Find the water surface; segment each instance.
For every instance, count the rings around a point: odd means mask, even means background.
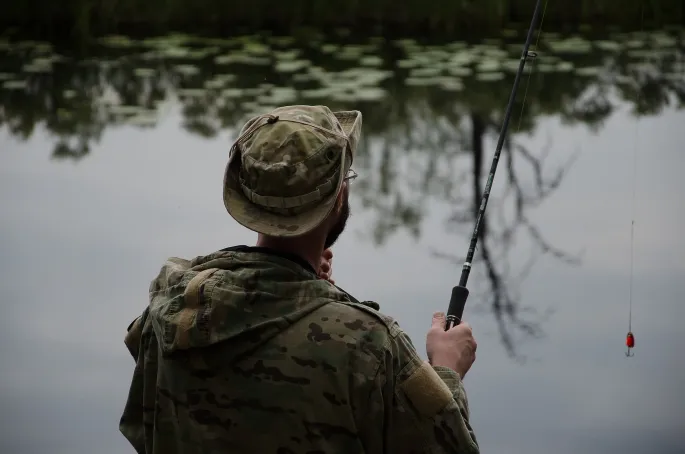
[[[353,166],[361,176],[352,185],[350,226],[335,248],[334,273],[337,283],[357,297],[376,301],[408,331],[421,354],[432,311],[446,309],[451,287],[456,285],[518,60],[521,36],[427,46],[413,40],[355,42],[248,37],[214,40],[176,36],[137,41],[110,36],[93,58],[79,59],[46,43],[0,43],[0,201],[1,205],[0,278],[7,313],[0,322],[3,365],[0,398],[4,421],[0,445],[5,453],[132,453],[117,427],[135,363],[122,344],[125,328],[146,307],[148,284],[168,256],[194,257],[234,244],[253,244],[254,235],[237,225],[224,210],[221,195],[222,174],[231,141],[246,117],[284,103],[323,103],[335,109],[359,108],[364,114],[364,141]],[[626,33],[593,38],[544,34],[529,82],[524,78],[488,208],[487,223],[469,282],[471,294],[465,315],[479,343],[478,360],[465,379],[475,430],[484,453],[676,453],[685,451],[685,367],[682,353],[684,306],[685,207],[682,203],[685,131],[685,62],[682,30],[653,33]],[[633,327],[637,343],[633,358],[625,358],[623,344],[628,325],[632,201],[635,188]]]

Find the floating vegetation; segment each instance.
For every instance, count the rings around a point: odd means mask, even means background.
[[[476,79],[480,81],[487,82],[492,82],[499,81],[505,78],[505,74],[502,72],[491,72],[489,73],[481,73],[476,75]]]
[[[143,127],[153,127],[159,120],[158,108],[165,102],[182,103],[185,112],[196,112],[202,117],[187,121],[185,126],[212,136],[221,128],[212,115],[236,117],[245,114],[262,113],[280,105],[300,103],[332,103],[348,109],[358,103],[389,103],[396,96],[449,97],[469,98],[474,91],[480,102],[515,73],[520,65],[521,43],[508,42],[512,36],[519,42],[522,36],[515,30],[503,30],[501,36],[474,43],[455,41],[440,45],[425,45],[413,39],[387,41],[381,37],[350,43],[325,42],[322,37],[273,37],[253,35],[222,39],[177,34],[140,40],[114,35],[101,38],[104,56],[68,62],[47,43],[28,41],[17,43],[0,40],[0,55],[14,55],[0,71],[0,93],[19,98],[32,96],[44,80],[65,80],[50,93],[58,97],[57,108],[50,113],[65,121],[76,121],[89,99],[96,96],[95,105],[117,122]],[[635,89],[642,73],[676,85],[685,82],[685,61],[681,50],[685,37],[678,32],[636,33],[614,33],[594,41],[582,37],[545,33],[538,49],[539,58],[526,64],[524,71],[529,74],[533,71],[542,79],[552,76],[552,85],[575,86],[574,80],[601,86],[608,81]],[[78,76],[58,77],[59,71],[78,66]],[[669,62],[669,72],[663,69],[664,62]]]
[[[275,71],[284,73],[288,73],[297,72],[302,70],[310,66],[311,62],[307,60],[294,60],[290,61],[280,61],[276,63],[275,67]]]
[[[199,67],[195,65],[185,64],[180,64],[172,67],[173,70],[181,74],[186,76],[190,76],[195,75],[200,73],[200,69]]]
[[[598,40],[593,43],[595,47],[596,47],[601,50],[606,51],[619,51],[621,48],[621,44],[618,42],[614,41],[602,40]]]
[[[243,96],[244,96],[244,91],[243,89],[235,88],[227,88],[223,90],[222,89],[221,96],[224,98],[239,98]]]
[[[450,66],[446,68],[446,69],[448,73],[449,74],[453,76],[462,77],[464,77],[472,75],[474,71],[470,67],[466,66]]]
[[[276,60],[286,61],[284,60],[294,60],[298,58],[302,52],[298,49],[294,49],[294,50],[275,52],[274,51],[273,55]]]
[[[493,59],[483,59],[477,67],[477,70],[483,72],[495,72],[501,70],[501,61]]]
[[[156,72],[153,68],[137,68],[135,69],[134,70],[134,75],[145,78],[154,76]]]
[[[184,97],[203,97],[207,95],[207,91],[206,89],[198,88],[186,88],[182,89],[177,89],[176,92],[179,96]]]
[[[359,62],[362,66],[382,66],[383,62],[383,59],[377,56],[365,56],[360,59]]]
[[[228,54],[215,57],[214,61],[217,64],[223,65],[234,64],[257,65],[268,65],[272,63],[271,58],[267,57],[259,57],[250,55],[246,53],[239,53],[235,52],[237,53]]]
[[[575,74],[586,77],[595,77],[600,75],[603,68],[598,66],[597,66],[592,67],[576,68]]]
[[[136,45],[136,43],[128,37],[119,35],[112,35],[101,38],[99,41],[102,45],[106,47],[117,48],[130,48]]]
[[[553,52],[561,54],[586,54],[592,51],[592,43],[585,39],[577,36],[565,39],[553,40],[547,40],[546,44]]]
[[[256,99],[260,104],[271,105],[285,105],[290,104],[296,102],[298,95],[296,90],[291,88],[279,87],[275,87],[270,90],[269,94],[260,96]]]
[[[7,90],[22,90],[27,88],[27,81],[23,80],[6,80],[2,85],[3,88]]]
[[[421,65],[421,61],[416,59],[405,59],[397,61],[396,66],[399,68],[407,69],[410,68],[414,68]]]

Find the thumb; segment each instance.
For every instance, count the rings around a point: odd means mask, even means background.
[[[446,318],[444,312],[436,312],[433,314],[432,321],[432,327],[438,327],[442,329],[444,329],[446,325]]]

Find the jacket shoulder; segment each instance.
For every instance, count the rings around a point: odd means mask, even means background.
[[[394,318],[384,314],[379,311],[379,306],[377,303],[370,301],[358,302],[360,301],[340,301],[339,304],[343,305],[363,314],[367,317],[379,323],[387,329],[390,336],[394,338],[402,331],[398,323]]]

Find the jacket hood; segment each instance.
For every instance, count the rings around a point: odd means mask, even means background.
[[[249,353],[310,313],[333,301],[353,301],[346,293],[327,281],[319,279],[315,274],[293,260],[264,252],[223,251],[189,260],[172,257],[167,260],[150,286],[147,322],[151,323],[163,354],[211,346],[220,342],[230,341],[233,358]],[[233,359],[226,358],[224,349],[222,355],[224,362]]]

